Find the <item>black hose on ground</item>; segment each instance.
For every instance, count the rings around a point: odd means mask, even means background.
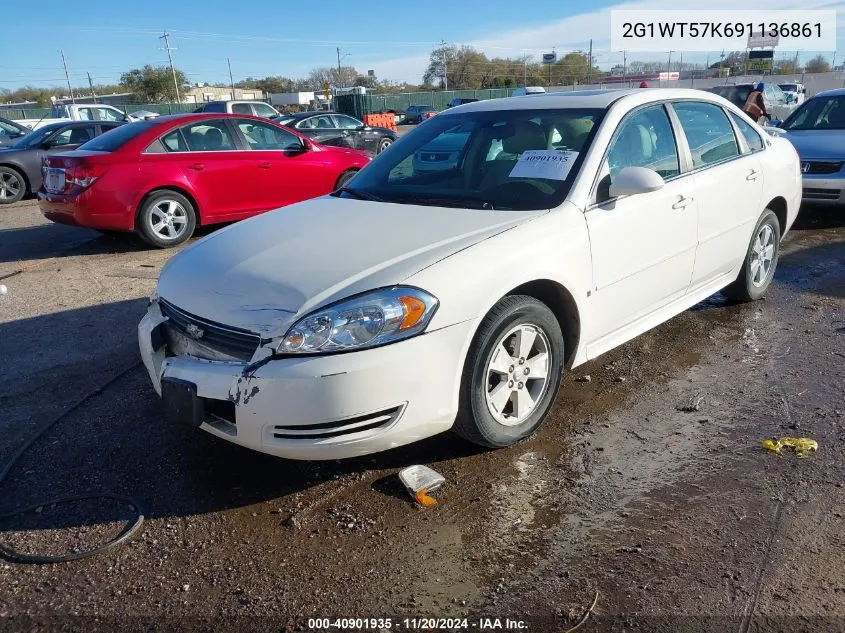
[[[31,554],[19,551],[0,541],[0,554],[12,562],[35,564],[66,562],[95,556],[114,549],[135,535],[142,527],[144,520],[143,512],[139,503],[128,496],[109,493],[90,493],[58,498],[14,510],[0,514],[0,520],[22,515],[44,506],[57,505],[91,499],[107,499],[125,503],[137,513],[135,521],[127,524],[121,532],[104,544],[94,548],[54,555]],[[141,362],[137,362],[122,371],[95,390],[89,393],[53,419],[39,427],[7,461],[0,469],[0,487],[23,454],[50,429],[69,414],[80,407],[92,397],[100,393],[139,366]]]

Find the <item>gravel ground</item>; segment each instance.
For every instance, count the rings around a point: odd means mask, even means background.
[[[9,292],[0,296],[0,465],[44,422],[59,420],[19,461],[2,485],[0,512],[70,494],[107,492],[129,496],[144,508],[144,530],[124,546],[99,557],[62,564],[24,565],[0,560],[0,630],[134,630],[261,631],[338,630],[309,626],[308,618],[363,617],[393,619],[356,630],[424,628],[414,617],[467,618],[466,629],[484,629],[484,617],[523,621],[525,631],[563,631],[577,623],[598,594],[586,631],[845,631],[845,479],[841,466],[845,457],[845,223],[840,212],[806,210],[784,245],[775,282],[765,302],[729,306],[719,295],[567,376],[551,416],[535,438],[505,450],[483,451],[448,434],[370,458],[323,463],[301,463],[264,456],[166,422],[138,358],[134,331],[161,266],[173,252],[148,250],[132,242],[44,222],[31,200],[0,209],[0,280]],[[50,506],[0,523],[0,540],[27,551],[58,552],[97,545],[135,517],[125,502],[90,501]],[[447,477],[436,508],[420,510],[406,498],[394,474],[412,463],[427,463]],[[819,452],[804,459],[761,451],[762,438],[803,434],[819,441]]]

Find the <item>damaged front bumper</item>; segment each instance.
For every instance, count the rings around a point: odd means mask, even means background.
[[[269,347],[259,347],[250,361],[201,358],[190,354],[190,350],[170,343],[165,331],[167,319],[155,300],[138,326],[139,350],[156,392],[163,397],[171,415],[244,447],[287,458],[317,460],[350,457],[391,449],[450,429],[457,411],[460,380],[464,359],[477,323],[471,320],[386,346],[341,354],[278,358],[272,356]]]

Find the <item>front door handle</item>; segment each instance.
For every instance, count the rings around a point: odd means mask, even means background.
[[[760,173],[756,170],[752,169],[748,174],[745,179],[749,181],[754,181],[758,178],[759,174]]]
[[[188,169],[194,170],[196,171],[200,171],[204,169],[204,164],[200,162],[196,162],[188,165]]]
[[[682,209],[684,208],[693,202],[694,198],[690,197],[682,196],[677,202],[672,205],[672,209]]]
[[[264,161],[259,163],[259,165],[258,165],[260,169],[269,169],[272,167],[272,163],[268,161]]]

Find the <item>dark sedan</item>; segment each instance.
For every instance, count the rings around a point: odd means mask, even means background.
[[[11,146],[0,148],[0,204],[8,204],[20,200],[24,195],[38,191],[42,183],[42,157],[52,154],[74,149],[97,136],[122,124],[122,122],[96,121],[62,121],[43,126],[21,138]]]
[[[281,124],[295,129],[304,135],[323,145],[345,147],[365,151],[377,155],[383,151],[399,137],[395,132],[387,128],[369,126],[354,117],[334,112],[320,111],[311,111],[277,117],[273,120]]]
[[[2,117],[0,117],[0,146],[5,146],[13,144],[23,136],[32,131],[32,130],[13,121]]]

